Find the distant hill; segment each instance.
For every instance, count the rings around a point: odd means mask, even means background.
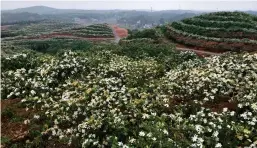
[[[80,20],[77,22],[96,23],[114,23],[126,26],[131,28],[129,29],[135,29],[154,26],[168,22],[178,21],[187,18],[195,16],[200,14],[207,13],[207,11],[182,10],[170,10],[156,11],[150,12],[152,11],[134,10],[92,10],[70,9],[59,9],[43,6],[32,6],[34,7],[20,8],[12,10],[2,10],[2,24],[7,22],[30,21],[40,20],[44,19],[58,21],[63,21],[67,22],[72,23],[76,20]],[[247,11],[247,13],[254,14],[256,15],[257,13],[256,11]]]
[[[73,9],[60,9],[44,6],[33,6],[31,7],[21,8],[10,10],[4,10],[1,12],[16,13],[20,13],[25,12],[32,13],[43,14],[41,15],[45,14],[49,15],[50,14],[56,14],[73,13],[91,13],[93,12],[104,13],[108,11],[109,12],[114,11],[116,10],[89,10]]]
[[[91,10],[73,9],[60,9],[44,6],[33,6],[31,7],[19,8],[11,10],[2,10],[2,12],[17,13],[26,12],[30,13],[45,14],[53,14],[72,13],[111,13],[109,12],[116,13],[124,12],[137,13],[149,13],[149,12],[153,14],[182,14],[186,13],[189,14],[193,14],[191,13],[197,14],[207,12],[211,12],[209,11],[205,11],[187,10],[167,10],[155,11],[151,12],[146,10],[120,10],[116,9],[112,10]],[[244,11],[247,13],[253,14],[257,15],[257,11]]]
[[[73,9],[60,9],[44,6],[33,6],[31,7],[21,8],[10,10],[4,10],[1,12],[17,13],[26,12],[30,13],[45,14],[54,14],[71,13],[111,13],[109,12],[115,13],[126,12],[135,13],[147,13],[158,14],[163,13],[161,14],[170,13],[176,14],[191,13],[200,13],[201,11],[183,10],[168,10],[149,12],[151,11],[135,10],[116,10],[118,9],[112,10],[91,10]]]
[[[245,12],[253,15],[257,15],[257,11],[247,11]]]
[[[58,12],[60,9],[53,8],[44,6],[35,6],[31,7],[21,8],[10,10],[6,10],[2,12],[15,13],[21,13],[26,12],[30,13],[45,14],[50,14]]]
[[[43,16],[36,13],[20,12],[22,13],[13,13],[3,12],[1,15],[1,25],[9,25],[17,23],[23,23],[36,22],[41,21],[45,19]]]

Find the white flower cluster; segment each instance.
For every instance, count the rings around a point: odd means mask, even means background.
[[[43,113],[35,115],[34,119],[23,122],[27,124],[39,119],[47,119],[52,122],[44,133],[62,139],[66,139],[69,144],[76,142],[83,147],[200,147],[226,147],[249,146],[256,142],[257,92],[256,82],[257,54],[231,55],[207,58],[205,63],[190,61],[184,64],[185,67],[172,70],[162,77],[165,72],[157,61],[151,58],[136,60],[123,56],[119,56],[106,51],[102,51],[93,56],[79,53],[67,52],[60,57],[48,57],[45,63],[33,69],[24,69],[9,70],[2,72],[2,91],[8,92],[8,98],[23,97],[22,102],[29,107],[36,107],[42,109]],[[226,99],[228,105],[235,104],[234,108],[222,106],[220,99]],[[222,108],[215,111],[211,105]]]

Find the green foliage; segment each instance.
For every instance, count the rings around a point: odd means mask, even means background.
[[[106,24],[93,24],[95,25],[91,25],[84,27],[79,27],[63,29],[58,31],[55,31],[60,34],[65,34],[77,36],[82,37],[97,37],[95,38],[104,37],[114,37],[112,29]]]
[[[15,115],[14,111],[10,108],[5,108],[3,111],[2,109],[1,116],[3,119],[5,117],[10,119],[14,117]]]
[[[32,119],[27,119],[25,123],[29,123],[29,141],[10,144],[7,147],[47,147],[46,141],[56,140],[77,147],[232,147],[255,146],[256,138],[257,95],[256,84],[257,77],[256,54],[227,54],[223,56],[213,56],[206,58],[200,58],[192,52],[181,52],[174,50],[175,46],[171,44],[159,44],[151,41],[156,40],[156,34],[152,34],[153,30],[138,33],[136,37],[125,43],[115,44],[103,43],[95,45],[85,41],[53,39],[49,40],[16,41],[15,45],[36,50],[25,53],[2,57],[1,88],[1,99],[22,98],[22,104],[30,109],[37,109],[42,111]],[[234,39],[226,40],[219,38],[209,38],[180,31],[168,26],[167,28],[161,27],[153,31],[158,33],[161,30],[167,33],[172,29],[174,29],[173,37],[180,34],[195,39],[202,39],[226,43],[234,43],[257,44],[251,40],[238,40]],[[82,31],[87,34],[89,28],[94,32],[104,33],[100,29],[106,29],[106,25],[96,25],[81,29],[71,29],[76,32]],[[22,120],[14,116],[10,110],[5,110],[2,115],[9,116],[14,121]],[[147,39],[141,37],[141,35],[151,37]],[[44,54],[42,53],[58,53],[56,54]]]
[[[9,13],[3,12],[5,13],[2,13],[1,21],[1,25],[5,25],[22,24],[29,24],[41,22],[45,19],[40,15],[38,14],[25,12],[21,13]]]
[[[133,34],[128,34],[130,35],[126,38],[129,39],[144,38],[149,38],[155,40],[159,39],[160,38],[160,34],[158,33],[156,29],[145,29],[141,31],[136,31],[131,33]]]
[[[47,40],[34,40],[22,41],[14,44],[19,45],[25,46],[23,47],[28,48],[39,52],[56,54],[56,53],[61,51],[61,49],[72,50],[72,51],[81,50],[87,50],[89,49],[94,45],[88,41],[82,40],[64,39],[51,39]]]
[[[196,18],[188,18],[190,19],[186,19],[182,20],[183,23],[197,25],[195,26],[210,27],[226,28],[230,29],[228,28],[236,28],[236,27],[240,28],[244,28],[257,30],[256,23],[241,22],[227,21],[214,21],[204,20]]]
[[[193,34],[185,32],[175,29],[170,26],[165,26],[167,27],[167,31],[165,34],[167,37],[178,42],[183,44],[188,45],[206,48],[206,49],[213,50],[216,52],[221,52],[230,51],[234,52],[251,51],[255,51],[256,49],[257,42],[256,40],[246,39],[242,39],[224,38],[220,38],[208,37],[195,34]]]
[[[29,47],[33,50],[41,52],[45,52],[50,46],[50,45],[43,41],[42,42],[36,43],[32,44],[34,43],[30,44],[31,47]]]
[[[240,12],[217,12],[205,14],[191,18],[185,19],[180,22],[174,22],[169,25],[166,25],[166,31],[163,32],[167,37],[179,43],[185,44],[185,45],[201,47],[215,52],[224,51],[231,51],[235,52],[248,51],[255,51],[257,47],[257,41],[256,43],[257,35],[257,31],[256,24],[257,26],[256,16],[255,16]]]
[[[4,145],[2,144],[6,144],[10,143],[10,139],[7,137],[1,136],[1,144]]]
[[[6,71],[11,70],[15,71],[15,70],[24,68],[28,70],[32,68],[33,68],[37,67],[40,62],[40,61],[37,57],[38,54],[34,52],[27,53],[25,52],[26,53],[17,54],[14,56],[3,58],[1,58],[1,71]]]
[[[236,38],[243,39],[241,38],[257,39],[257,31],[255,30],[250,30],[243,28],[234,28],[230,29],[222,28],[216,28],[204,27],[193,25],[190,24],[190,25],[182,23],[183,22],[174,22],[170,25],[174,28],[188,33],[195,34],[208,37],[225,38]]]

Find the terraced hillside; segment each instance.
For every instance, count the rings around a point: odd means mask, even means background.
[[[40,28],[38,32],[35,32],[35,28],[31,25],[25,28],[26,29],[19,30],[19,32],[15,31],[9,32],[11,31],[7,30],[5,31],[8,32],[5,37],[9,37],[10,38],[5,38],[5,40],[15,40],[26,39],[24,40],[31,39],[41,39],[62,38],[83,39],[87,40],[88,39],[113,39],[114,37],[112,29],[108,24],[97,24],[86,26],[70,25],[62,26],[53,24],[49,23],[51,24],[46,24],[42,29]],[[50,29],[46,29],[48,25]],[[21,31],[25,30],[27,32],[21,32]],[[40,26],[38,25],[36,27],[37,28]]]
[[[112,30],[107,24],[93,24],[95,25],[90,25],[85,27],[71,28],[58,31],[54,32],[57,34],[66,35],[66,34],[80,37],[110,37],[114,37]]]
[[[255,51],[257,48],[257,17],[253,15],[248,14],[241,12],[214,12],[216,13],[211,13],[198,16],[191,18],[185,19],[179,22],[174,22],[166,26],[166,36],[171,39],[179,43],[186,45],[199,47],[207,50],[216,52],[233,51],[237,52],[240,51]]]
[[[51,21],[44,21],[46,22],[31,23],[23,24],[19,24],[2,26],[1,29],[1,38],[15,37],[20,36],[32,36],[38,34],[48,34],[54,31],[54,30],[58,30],[66,28],[72,28],[80,26],[78,24],[61,22]]]

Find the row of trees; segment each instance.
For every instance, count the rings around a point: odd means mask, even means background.
[[[257,22],[257,17],[253,17],[255,16],[251,17],[237,16],[227,16],[211,15],[202,15],[194,17],[197,18],[206,20],[221,21],[230,21],[241,22],[256,23],[257,23],[256,20]]]
[[[167,26],[167,30],[165,34],[167,37],[175,41],[183,44],[192,46],[196,47],[200,47],[215,51],[237,51],[235,52],[242,51],[256,51],[257,47],[257,42],[256,40],[242,39],[234,39],[216,38],[203,36],[192,34],[178,30],[175,29],[169,26]]]
[[[229,29],[223,28],[216,28],[204,27],[193,25],[186,24],[182,22],[174,22],[170,25],[174,28],[181,31],[190,33],[203,36],[221,38],[236,38],[241,39],[245,38],[257,40],[257,30],[251,30],[243,28],[233,28]]]
[[[190,19],[185,19],[181,21],[187,24],[191,24],[204,27],[208,27],[221,28],[244,28],[257,30],[257,28],[256,24],[252,23],[244,22],[225,21],[216,21],[204,20],[197,18],[188,18]]]

